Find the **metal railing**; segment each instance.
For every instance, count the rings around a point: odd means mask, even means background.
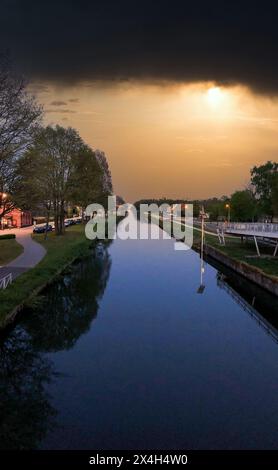
[[[258,232],[263,233],[278,233],[278,224],[276,223],[239,223],[233,222],[231,223],[223,224],[223,228],[227,230],[240,231],[253,232],[254,234]]]
[[[5,289],[7,288],[9,284],[11,284],[13,279],[12,277],[12,273],[9,273],[9,274],[0,279],[0,289]]]

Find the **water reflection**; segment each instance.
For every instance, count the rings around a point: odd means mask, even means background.
[[[107,285],[111,264],[111,259],[105,247],[96,252],[96,256],[74,265],[70,273],[66,275],[46,292],[47,302],[34,312],[30,310],[25,312],[20,323],[0,339],[0,449],[35,449],[46,434],[55,424],[56,411],[51,404],[51,398],[45,391],[45,385],[55,380],[56,372],[52,363],[44,353],[72,348],[80,336],[88,330],[92,321],[96,317],[100,300]]]
[[[241,306],[243,310],[247,312],[253,319],[255,321],[271,336],[276,343],[278,343],[278,338],[277,319],[274,318],[273,320],[277,320],[272,323],[267,320],[267,315],[264,316],[258,311],[254,308],[256,301],[257,296],[255,294],[252,298],[251,304],[242,296],[235,289],[231,284],[232,284],[229,278],[219,271],[217,274],[217,285],[221,288],[225,290],[235,301],[235,302]]]
[[[111,250],[114,261],[110,283],[101,307],[106,312],[85,336],[97,315],[102,297],[108,282],[112,260],[106,248],[100,247],[96,256],[77,264],[45,293],[45,302],[33,311],[26,311],[19,323],[0,340],[0,449],[71,448],[133,448],[184,446],[199,448],[252,446],[254,438],[259,445],[271,445],[277,427],[275,381],[278,374],[275,345],[245,318],[244,309],[274,337],[278,335],[278,300],[266,292],[212,260],[206,260],[218,270],[206,266],[206,289],[203,296],[195,295],[199,272],[199,259],[193,251],[179,258],[172,248],[158,242],[135,241],[130,245],[116,242]],[[249,419],[255,412],[257,421],[253,429]],[[264,437],[256,437],[261,429]]]
[[[241,306],[242,310],[246,312],[278,343],[278,318],[277,314],[278,310],[278,299],[265,290],[253,283],[221,264],[211,258],[208,258],[208,262],[217,269],[217,285],[233,298],[236,303]]]
[[[33,345],[35,349],[46,352],[53,352],[72,348],[79,337],[88,330],[93,319],[96,317],[100,300],[104,292],[108,281],[111,264],[111,260],[107,250],[104,248],[99,250],[95,256],[73,266],[71,272],[65,276],[48,290],[46,297],[47,301],[43,305],[34,315],[25,315],[23,322],[25,329],[30,333]]]
[[[36,448],[48,429],[53,425],[53,420],[55,413],[44,387],[51,379],[54,373],[52,365],[44,356],[34,350],[30,336],[23,328],[17,327],[12,331],[0,345],[0,414],[1,418],[0,425],[0,449],[25,449]]]

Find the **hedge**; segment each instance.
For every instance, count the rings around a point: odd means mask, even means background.
[[[16,237],[16,235],[14,234],[3,234],[5,235],[0,235],[0,240],[9,239],[15,239]]]

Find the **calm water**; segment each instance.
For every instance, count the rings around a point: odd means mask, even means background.
[[[84,449],[189,449],[276,448],[278,439],[278,345],[276,341],[278,308],[275,299],[228,272],[221,273],[213,265],[206,264],[205,282],[206,288],[202,295],[196,293],[199,283],[199,256],[194,252],[173,251],[173,240],[149,240],[125,241],[115,240],[108,250],[78,265],[45,293],[45,302],[35,310],[26,312],[18,324],[3,337],[0,348],[0,448]]]

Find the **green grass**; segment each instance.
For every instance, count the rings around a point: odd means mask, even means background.
[[[257,257],[256,249],[254,241],[249,239],[242,242],[241,241],[240,237],[225,236],[225,246],[219,244],[218,236],[205,233],[205,243],[213,247],[227,255],[231,258],[240,261],[257,268],[264,273],[274,277],[278,277],[278,255],[274,258],[273,256],[274,246],[268,246],[259,242],[258,241],[261,257]],[[196,248],[200,246],[201,238],[201,233],[200,228],[193,228],[193,242]],[[162,225],[160,221],[160,225],[162,229]]]
[[[14,234],[7,234],[1,235],[0,233],[0,240],[9,239],[15,239],[16,237],[16,235]]]
[[[270,247],[259,243],[259,247],[261,255],[261,258],[256,256],[256,249],[254,241],[249,239],[249,240],[241,242],[240,238],[231,237],[225,236],[226,245],[224,246],[219,244],[218,238],[212,235],[205,234],[205,242],[209,245],[214,247],[220,251],[226,254],[230,257],[237,260],[256,267],[265,273],[272,276],[278,276],[278,255],[276,258],[272,258],[274,247]],[[194,229],[194,243],[200,243],[200,232]],[[269,258],[265,258],[264,256],[269,256]]]
[[[97,242],[88,240],[85,236],[85,226],[82,224],[68,227],[63,236],[56,236],[54,232],[49,232],[46,241],[44,234],[38,234],[32,235],[35,240],[43,245],[47,252],[45,256],[38,265],[20,276],[5,290],[0,290],[0,328],[5,327],[8,321],[9,315],[15,308],[22,307],[31,304],[35,301],[35,297],[41,289],[51,282],[70,265],[73,261],[90,255],[92,249]],[[118,216],[117,219],[117,225],[124,217]],[[107,244],[110,244],[108,239]]]
[[[53,233],[48,233],[48,240],[44,241],[44,234],[33,235],[34,239],[43,245],[46,249],[47,253],[40,263],[35,267],[19,277],[5,290],[0,291],[0,327],[5,326],[8,314],[16,307],[20,305],[25,305],[32,294],[35,295],[36,291],[54,279],[56,275],[77,258],[80,258],[89,255],[93,242],[86,239],[84,232],[84,225],[77,225],[68,228],[64,236],[57,236]],[[13,240],[0,242],[3,243],[12,242]]]
[[[0,266],[2,266],[8,263],[19,256],[23,251],[23,247],[14,239],[0,239]]]

